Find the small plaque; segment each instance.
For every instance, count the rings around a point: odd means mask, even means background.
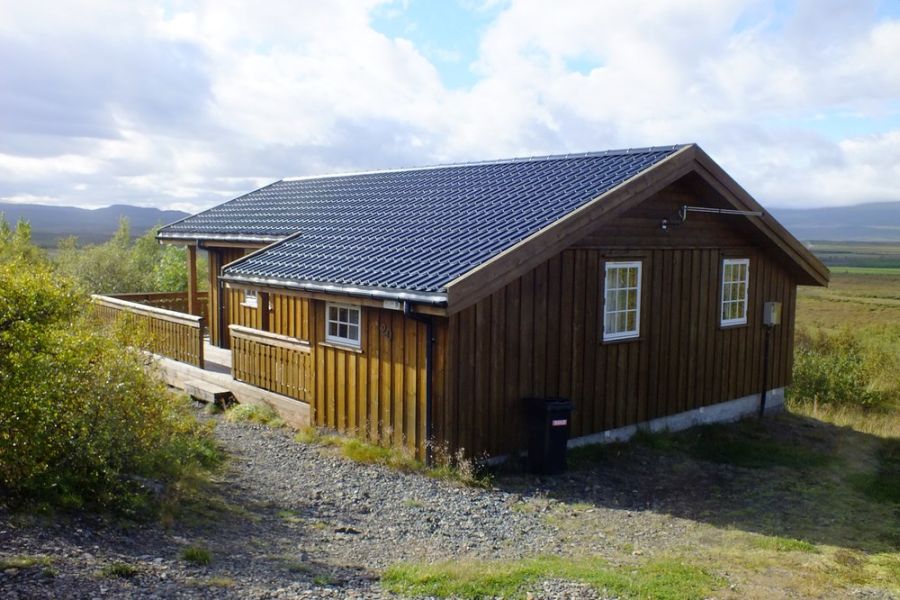
[[[402,310],[402,305],[399,301],[391,300],[383,300],[383,307],[387,309],[394,310]]]
[[[567,419],[554,419],[556,420],[552,420],[551,425],[554,427],[566,426],[568,422]]]

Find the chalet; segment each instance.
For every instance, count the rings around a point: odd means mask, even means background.
[[[638,426],[680,428],[697,423],[729,419],[782,405],[784,387],[790,384],[797,285],[828,285],[829,271],[695,144],[358,173],[284,179],[160,229],[160,242],[187,245],[193,274],[197,248],[209,253],[208,298],[198,295],[194,276],[180,312],[152,307],[153,298],[95,298],[106,315],[127,310],[155,322],[160,333],[158,353],[189,365],[169,369],[175,382],[211,373],[241,401],[270,403],[295,425],[314,424],[425,452],[428,441],[474,455],[501,456],[524,447],[524,397],[563,397],[573,401],[571,444],[626,438]],[[212,354],[226,355],[223,369],[208,369]]]

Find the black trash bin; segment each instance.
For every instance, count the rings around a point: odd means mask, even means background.
[[[526,405],[528,428],[528,460],[530,472],[538,474],[556,474],[564,472],[566,468],[566,452],[570,429],[571,414],[573,407],[572,402],[563,398],[528,398],[524,401]]]

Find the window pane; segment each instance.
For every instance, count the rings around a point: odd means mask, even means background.
[[[637,287],[637,278],[638,268],[630,268],[628,271],[628,283],[629,287]]]
[[[636,327],[636,319],[637,311],[630,311],[627,313],[626,328],[627,331],[635,331]]]
[[[347,325],[342,323],[338,325],[338,337],[347,338],[348,336]]]
[[[627,317],[627,313],[621,312],[616,314],[617,323],[617,327],[616,331],[621,332],[626,331]]]
[[[328,327],[328,334],[331,336],[337,336],[338,332],[338,328],[336,323],[334,322],[329,322]]]
[[[628,308],[628,290],[621,290],[617,292],[617,310],[624,310]]]
[[[349,320],[351,324],[357,325],[359,322],[359,311],[355,310],[351,310],[349,313]]]
[[[359,340],[359,330],[358,326],[353,325],[349,325],[348,334],[348,338],[354,340]]]
[[[606,312],[608,313],[617,310],[616,301],[616,291],[607,291],[606,296]]]
[[[604,327],[604,331],[608,334],[615,333],[615,314],[609,313],[605,314]]]
[[[632,310],[636,310],[637,306],[637,298],[638,298],[636,289],[632,289],[627,292],[627,308]]]
[[[332,321],[333,321],[337,320],[338,316],[337,308],[335,307],[329,307],[328,319]]]

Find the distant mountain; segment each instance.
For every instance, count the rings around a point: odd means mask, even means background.
[[[130,223],[132,235],[141,235],[156,225],[165,225],[189,215],[180,211],[123,205],[114,205],[97,209],[86,209],[71,207],[29,204],[6,203],[0,202],[0,211],[10,223],[15,224],[20,218],[31,223],[33,240],[40,246],[54,247],[59,239],[72,235],[77,236],[81,243],[100,243],[109,239],[116,232],[121,217],[127,217]]]
[[[877,242],[900,242],[900,202],[883,202],[840,207],[805,209],[772,208],[770,212],[799,239],[805,241],[854,241]]]

